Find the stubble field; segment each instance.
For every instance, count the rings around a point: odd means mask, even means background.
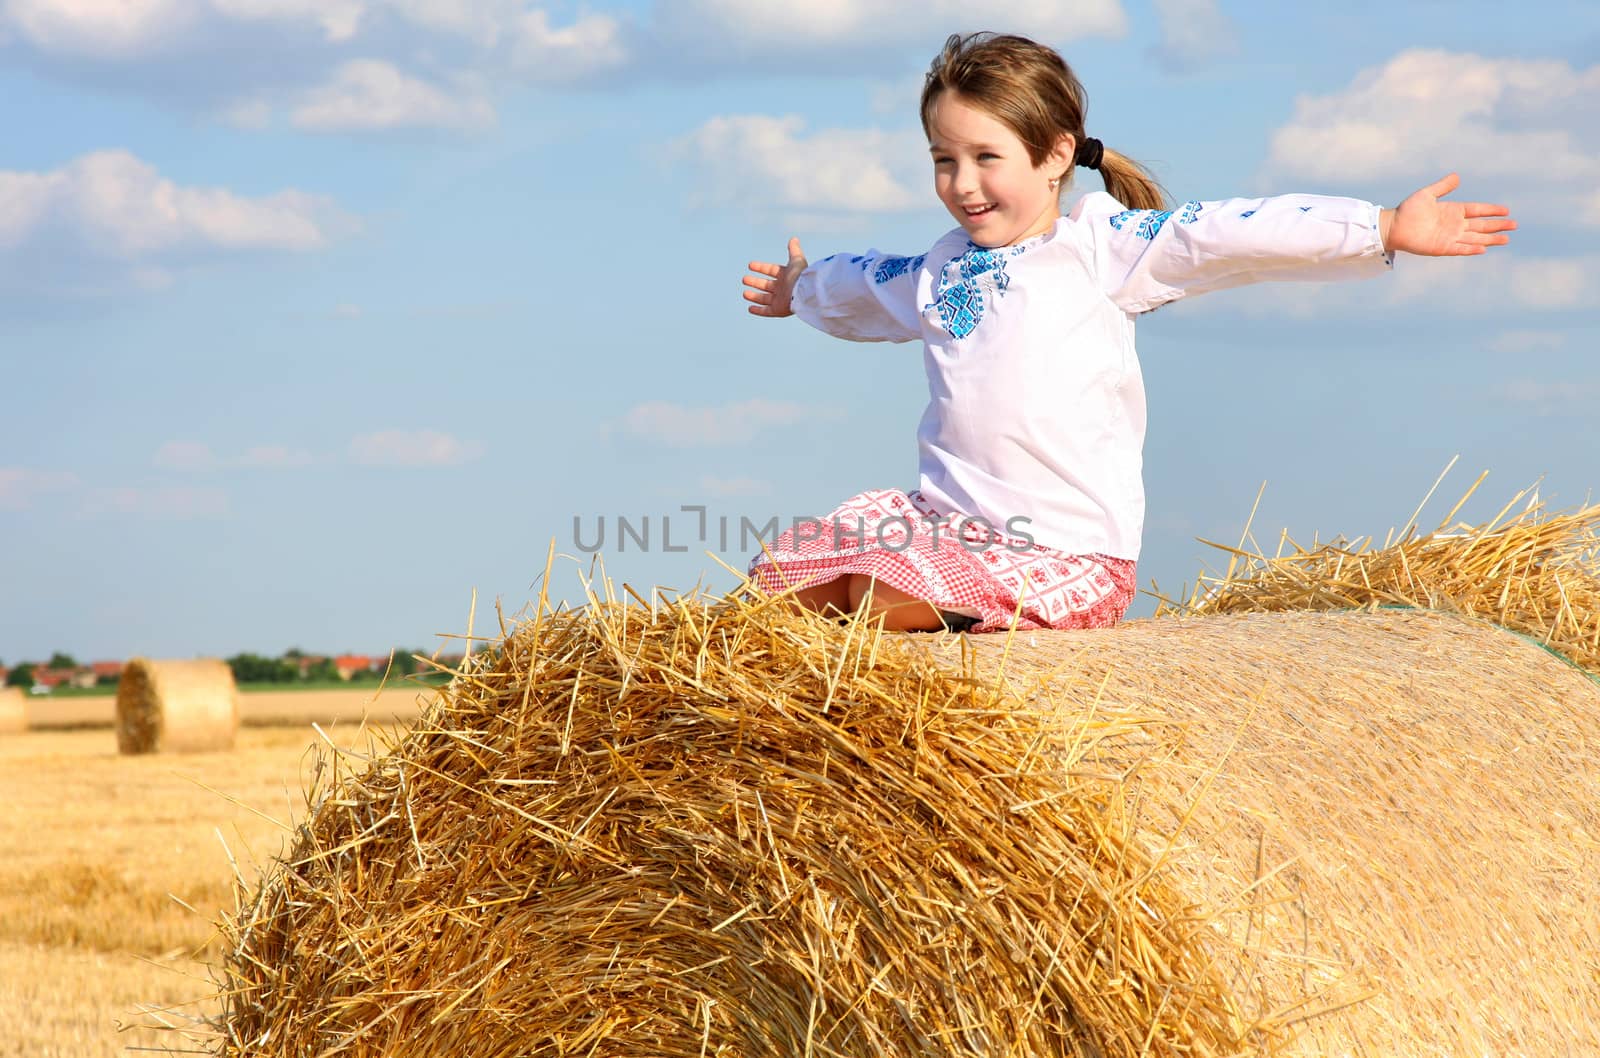
[[[29,703],[30,732],[0,739],[0,976],[0,1058],[92,1058],[190,1046],[180,1035],[147,1027],[160,1016],[179,1021],[200,1011],[214,990],[206,965],[221,953],[213,927],[221,910],[232,906],[235,869],[249,881],[284,848],[291,825],[303,816],[305,787],[320,748],[331,744],[366,752],[420,709],[416,688],[401,686],[374,697],[373,689],[245,695],[237,748],[228,753],[130,757],[117,754],[109,699]],[[172,1014],[141,1013],[144,1007],[172,1007]]]

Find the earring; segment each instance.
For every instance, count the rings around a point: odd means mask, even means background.
[[[1056,190],[1058,186],[1059,182],[1059,178],[1053,178],[1049,180],[1049,186],[1051,190]]]

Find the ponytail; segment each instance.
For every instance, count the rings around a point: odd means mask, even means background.
[[[1167,208],[1167,197],[1164,190],[1149,171],[1139,163],[1120,153],[1105,147],[1099,169],[1107,192],[1130,210],[1163,210]]]

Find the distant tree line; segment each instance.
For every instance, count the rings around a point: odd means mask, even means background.
[[[70,654],[58,651],[50,656],[49,660],[41,664],[24,662],[7,672],[4,685],[27,688],[34,684],[35,674],[40,670],[78,670],[81,664]],[[5,667],[0,662],[0,668]]]
[[[289,683],[335,681],[341,679],[333,658],[312,656],[297,648],[292,648],[279,657],[272,657],[246,652],[225,659],[238,683]],[[44,663],[24,662],[6,672],[4,686],[27,688],[34,684],[36,673],[42,670],[75,670],[83,667],[72,655],[57,651]],[[414,656],[422,651],[398,647],[388,663],[389,678],[415,675],[419,667]],[[351,674],[351,682],[363,681],[376,682],[384,677],[382,667],[377,671],[362,669]],[[101,677],[100,683],[116,684],[117,676]]]
[[[278,658],[251,653],[241,653],[226,659],[237,683],[287,683],[335,681],[341,678],[333,658],[311,656],[297,648],[291,648]],[[415,674],[418,668],[413,649],[397,648],[388,667],[390,678]],[[383,677],[383,671],[360,669],[351,674],[350,682],[365,681],[375,682]]]

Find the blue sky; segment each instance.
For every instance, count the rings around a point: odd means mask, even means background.
[[[1452,456],[1461,460],[1422,520],[1439,519],[1481,470],[1492,475],[1466,516],[1483,518],[1528,484],[1557,508],[1583,503],[1600,480],[1600,11],[1589,1],[1539,3],[1514,20],[1491,2],[1346,3],[1331,11],[1209,0],[921,3],[827,0],[784,8],[719,0],[576,4],[502,0],[0,0],[0,659],[10,663],[64,649],[84,658],[429,647],[464,629],[475,590],[478,628],[532,599],[552,540],[560,554],[551,595],[575,601],[603,518],[606,573],[641,589],[732,583],[706,550],[742,568],[738,523],[819,513],[861,488],[915,485],[915,427],[925,396],[918,346],[838,343],[797,323],[747,317],[738,284],[748,259],[776,257],[797,233],[814,259],[839,250],[921,251],[952,225],[936,201],[914,107],[922,70],[950,31],[1024,31],[1059,47],[1089,88],[1089,133],[1151,166],[1177,199],[1300,191],[1355,195],[1387,204],[1454,168],[1464,197],[1509,203],[1521,225],[1511,246],[1465,262],[1401,259],[1394,275],[1364,285],[1252,287],[1169,306],[1138,325],[1152,421],[1145,453],[1149,511],[1139,580],[1174,590],[1216,559],[1195,537],[1235,540],[1264,481],[1256,537],[1381,534],[1407,519]],[[650,549],[617,549],[617,518],[651,523]]]

